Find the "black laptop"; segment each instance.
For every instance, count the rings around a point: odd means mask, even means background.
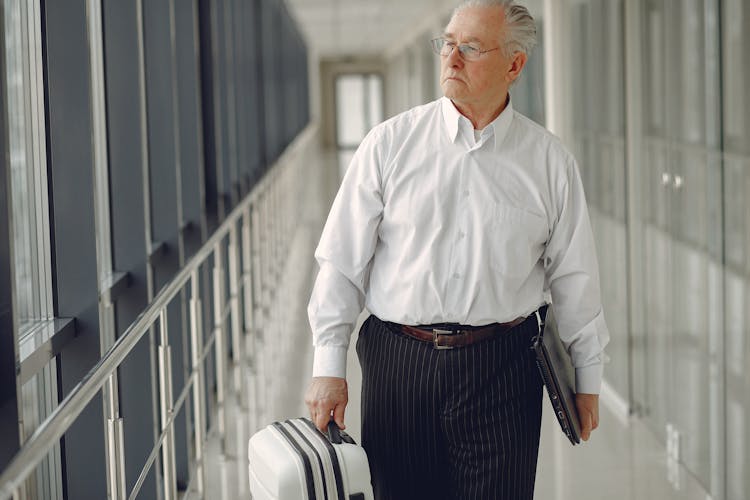
[[[542,326],[540,334],[534,337],[533,348],[536,354],[537,364],[548,393],[550,401],[562,430],[573,445],[580,443],[580,436],[581,428],[575,402],[575,371],[571,360],[560,339],[555,318],[551,306],[548,306],[545,316],[542,311]]]

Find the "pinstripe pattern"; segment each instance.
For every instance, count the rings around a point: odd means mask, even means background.
[[[531,337],[538,332],[534,316],[506,334],[489,341],[458,349],[438,351],[431,345],[392,331],[387,324],[372,315],[362,327],[357,345],[363,375],[362,396],[362,443],[368,454],[376,499],[475,499],[532,500],[533,495],[541,420],[542,386],[531,349]]]

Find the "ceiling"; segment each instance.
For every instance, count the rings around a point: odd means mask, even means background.
[[[418,35],[430,30],[438,31],[436,37],[454,7],[459,4],[461,0],[284,0],[303,32],[312,51],[322,58],[334,58],[375,55],[394,53]],[[545,0],[523,0],[519,3],[527,6],[534,17],[540,20]]]
[[[321,58],[333,58],[382,54],[395,44],[402,45],[408,42],[410,38],[434,26],[440,26],[443,17],[451,12],[451,8],[457,4],[457,0],[285,0],[292,15],[297,21],[313,51]]]

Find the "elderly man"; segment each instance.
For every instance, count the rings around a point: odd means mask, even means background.
[[[320,268],[308,309],[315,347],[313,378],[305,398],[315,424],[323,430],[331,417],[343,428],[347,401],[346,356],[351,330],[364,305],[371,314],[360,331],[357,349],[363,373],[362,402],[362,442],[368,454],[377,499],[532,499],[540,434],[542,387],[530,346],[539,328],[536,315],[550,293],[560,332],[576,368],[577,404],[585,441],[598,424],[598,397],[608,332],[602,313],[596,257],[582,186],[574,158],[553,135],[513,110],[508,89],[519,76],[535,43],[536,29],[527,9],[509,0],[463,2],[455,11],[442,36],[431,43],[441,59],[442,98],[389,119],[369,132],[354,156],[333,205],[316,252]]]

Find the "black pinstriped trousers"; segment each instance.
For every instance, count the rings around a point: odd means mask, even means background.
[[[524,323],[491,340],[451,350],[435,350],[431,344],[408,337],[373,315],[362,326],[356,346],[362,369],[362,444],[368,454],[376,500],[454,499],[459,500],[478,499],[533,500],[542,411],[542,385],[530,345],[538,327],[533,314]]]

